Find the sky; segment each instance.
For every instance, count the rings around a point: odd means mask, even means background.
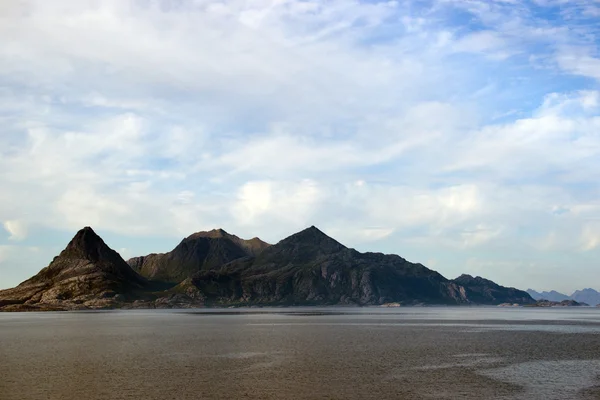
[[[259,237],[272,243],[312,225],[356,250],[399,254],[410,261],[420,262],[451,279],[463,273],[482,276],[508,286],[568,292],[585,287],[600,288],[600,0],[489,0],[357,1],[352,0],[140,1],[22,1],[0,2],[0,229],[0,289],[14,286],[43,269],[81,227],[92,226],[123,258],[170,250],[191,233],[220,227],[243,238]]]

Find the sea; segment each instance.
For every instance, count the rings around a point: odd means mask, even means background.
[[[600,399],[600,308],[407,307],[391,308],[370,307],[358,308],[258,308],[21,313],[0,313],[0,400],[131,399],[523,399]]]

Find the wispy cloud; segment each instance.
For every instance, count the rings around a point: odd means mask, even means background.
[[[9,240],[15,240],[17,241],[25,239],[27,235],[27,227],[22,221],[16,220],[8,220],[4,222],[4,228],[9,234]]]
[[[597,7],[588,1],[437,0],[424,2],[300,1],[231,1],[220,2],[20,1],[0,5],[0,183],[0,218],[6,230],[2,271],[12,271],[20,250],[40,249],[25,267],[0,280],[0,286],[15,285],[53,257],[57,244],[45,245],[49,237],[90,225],[121,240],[114,247],[127,249],[129,255],[167,249],[140,246],[138,237],[179,238],[194,231],[221,226],[242,236],[260,236],[271,242],[313,223],[358,249],[399,253],[416,261],[435,260],[437,270],[450,277],[470,269],[509,285],[570,290],[592,280],[590,256],[599,251],[597,172],[600,153],[600,112]],[[578,274],[564,274],[559,267],[578,266]],[[547,264],[548,275],[538,273]],[[521,266],[527,273],[514,274]]]

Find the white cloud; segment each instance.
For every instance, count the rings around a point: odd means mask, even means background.
[[[560,67],[574,74],[588,77],[600,80],[600,59],[592,56],[584,51],[576,49],[564,49],[557,55],[557,61]]]
[[[600,139],[595,133],[600,125],[599,111],[595,101],[598,93],[590,91],[567,95],[558,95],[554,94],[547,96],[543,104],[532,117],[520,119],[503,125],[491,125],[465,136],[457,146],[458,153],[447,167],[450,170],[478,170],[505,179],[509,178],[518,179],[536,179],[542,174],[555,173],[564,170],[564,179],[569,179],[567,172],[572,174],[572,165],[579,163],[581,168],[593,168],[592,156],[600,155]]]
[[[348,206],[359,205],[366,214],[367,218],[375,223],[392,225],[400,229],[405,229],[409,227],[423,226],[432,231],[443,230],[461,222],[466,218],[474,218],[483,208],[484,200],[478,187],[473,185],[461,185],[433,190],[423,188],[419,189],[411,187],[380,185],[375,184],[371,185],[364,185],[359,188],[350,188],[343,204]]]
[[[584,251],[589,251],[594,249],[600,246],[600,219],[595,221],[588,221],[583,225],[581,234],[580,238],[581,242],[581,249]]]
[[[499,33],[492,31],[481,31],[466,35],[455,41],[454,46],[454,51],[470,53],[482,53],[493,59],[504,59],[510,56],[515,51],[509,49],[509,44]]]
[[[546,20],[522,2],[506,1],[367,2],[329,1],[231,1],[220,2],[66,2],[25,1],[0,7],[0,113],[0,185],[0,219],[14,240],[50,229],[73,231],[87,224],[120,235],[163,235],[170,238],[220,226],[242,236],[261,236],[271,241],[315,223],[348,244],[390,252],[414,251],[415,261],[434,258],[442,271],[462,268],[468,257],[477,257],[502,277],[502,264],[511,262],[495,246],[533,252],[543,260],[559,247],[572,257],[596,251],[596,229],[588,222],[597,213],[596,174],[600,151],[600,94],[590,85],[570,82],[568,74],[596,78],[595,33],[586,29],[568,2],[561,5],[570,18]],[[137,251],[130,243],[118,243],[132,255]]]
[[[311,225],[311,218],[315,213],[315,207],[320,206],[321,192],[317,183],[309,179],[298,182],[254,181],[245,184],[239,189],[237,200],[232,207],[232,213],[237,223],[243,225],[268,226],[274,223],[284,227],[289,226],[294,227]]]
[[[13,240],[17,240],[17,241],[25,239],[27,236],[28,230],[26,225],[24,222],[17,220],[8,220],[3,223],[4,228],[10,235],[9,239]]]
[[[461,232],[461,236],[463,241],[463,246],[468,247],[477,246],[485,243],[491,240],[500,235],[502,231],[502,227],[491,227],[484,224],[478,224],[472,229],[465,230]]]
[[[239,219],[243,221],[251,221],[262,214],[266,212],[270,209],[272,197],[272,182],[251,182],[244,185],[240,190],[238,203],[234,212],[237,214]]]
[[[390,236],[394,232],[394,228],[371,227],[362,230],[363,240],[379,240],[386,237]]]

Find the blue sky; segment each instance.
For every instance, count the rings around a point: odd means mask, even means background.
[[[0,4],[0,222],[0,288],[14,286],[48,264],[79,228],[90,225],[124,257],[171,250],[185,235],[219,226],[242,237],[258,236],[271,243],[313,224],[343,243],[357,249],[399,254],[454,278],[463,272],[486,277],[505,285],[569,291],[584,287],[600,287],[598,261],[600,253],[600,1],[548,0],[324,1],[256,0],[245,1],[17,1]]]

